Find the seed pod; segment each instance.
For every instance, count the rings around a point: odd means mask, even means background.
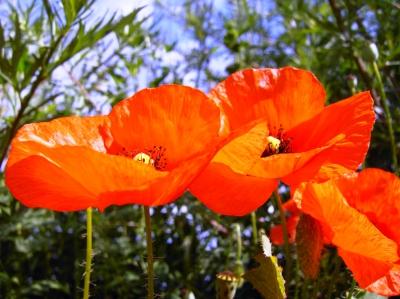
[[[238,277],[230,271],[226,270],[226,271],[221,272],[216,275],[217,279],[216,284],[216,291],[217,293],[216,298],[219,299],[233,299],[235,295],[238,283]]]

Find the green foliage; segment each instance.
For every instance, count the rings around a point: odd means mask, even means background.
[[[282,269],[278,265],[276,257],[272,255],[271,248],[271,244],[268,238],[264,235],[262,235],[262,245],[264,254],[257,254],[254,258],[260,265],[258,268],[250,270],[243,275],[243,278],[250,281],[257,290],[262,294],[265,299],[281,299],[286,298],[285,291],[284,280],[282,274]]]

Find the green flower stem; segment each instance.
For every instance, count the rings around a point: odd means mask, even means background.
[[[337,251],[336,250],[335,263],[335,268],[331,279],[326,298],[329,299],[330,299],[339,274],[342,262],[342,260]]]
[[[317,299],[318,295],[319,286],[319,282],[318,277],[314,280],[313,289],[313,293],[312,297],[313,299]],[[325,297],[328,299],[330,299],[330,297]]]
[[[309,299],[308,285],[310,280],[310,279],[304,279],[303,282],[301,294],[302,294],[302,299]]]
[[[237,222],[236,224],[236,228],[237,240],[237,253],[236,260],[239,261],[241,260],[242,248],[241,231],[240,226]]]
[[[154,279],[153,272],[154,274],[153,267],[153,258],[152,237],[152,231],[150,215],[149,207],[148,206],[144,206],[145,221],[146,229],[146,235],[147,251],[148,273],[148,284],[147,286],[148,290],[148,294],[147,298],[149,299],[153,299],[154,297]]]
[[[296,264],[295,281],[295,290],[294,299],[298,299],[299,288],[300,276],[299,277],[300,268],[299,264],[298,257],[296,259]]]
[[[286,280],[285,286],[286,292],[287,294],[289,284],[290,282],[290,255],[289,240],[287,231],[286,220],[284,212],[282,207],[282,203],[280,197],[278,187],[277,188],[274,192],[276,202],[280,213],[282,230],[283,230],[284,240],[285,255],[286,261],[285,282]]]
[[[253,235],[252,238],[253,236],[253,244],[256,245],[258,244],[258,233],[256,219],[256,215],[254,210],[252,213],[251,211],[251,219]]]
[[[388,124],[388,128],[391,145],[392,159],[394,164],[395,172],[396,176],[399,176],[399,171],[396,152],[396,147],[393,129],[391,116],[390,111],[387,104],[386,95],[383,86],[382,81],[377,64],[373,61],[373,69],[376,77],[378,81],[378,86],[382,101],[382,105],[384,109],[386,115],[386,119]]]
[[[86,210],[87,226],[87,236],[86,234],[87,241],[86,262],[85,276],[84,285],[84,299],[88,299],[89,297],[90,276],[91,272],[92,256],[92,208],[90,207]]]
[[[349,293],[347,297],[347,299],[351,299],[353,294],[356,283],[356,279],[355,281],[354,276],[352,282]]]

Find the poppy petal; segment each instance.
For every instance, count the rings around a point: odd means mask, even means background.
[[[94,196],[97,197],[106,192],[117,190],[121,191],[136,190],[142,190],[157,182],[161,178],[167,176],[168,172],[163,172],[155,170],[152,166],[141,163],[128,158],[100,153],[86,147],[73,147],[65,146],[57,148],[49,148],[40,144],[36,144],[36,150],[50,162],[57,167],[68,176],[74,178],[74,182],[69,181],[61,182],[52,177],[51,172],[47,172],[48,176],[42,176],[41,179],[48,182],[46,186],[65,184],[67,187],[69,183],[73,184],[68,188],[74,188],[75,181],[80,183],[89,192]],[[19,186],[15,181],[20,173],[13,172],[10,166],[7,165],[6,174],[6,183],[13,195],[22,202],[28,200],[42,202],[39,192],[34,193],[39,197],[32,199],[27,199],[32,192],[30,189],[43,188],[35,185],[35,177],[25,179],[25,186]],[[71,200],[68,211],[77,210],[81,209],[81,205],[75,207],[75,202]],[[58,195],[51,194],[54,188],[49,188],[48,193],[48,198],[54,198]],[[97,202],[94,206],[91,200],[85,208],[90,207],[99,207]],[[27,158],[22,160],[24,166],[28,167],[29,160]],[[102,202],[101,209],[113,203],[109,201],[106,205]],[[130,202],[135,203],[135,198],[132,198]],[[46,207],[50,205],[46,202]]]
[[[7,169],[6,176],[6,183],[12,194],[26,206],[32,208],[37,207],[51,209],[57,211],[72,211],[81,210],[97,204],[97,198],[70,175],[65,172],[56,165],[45,158],[40,156],[32,156],[15,163]]]
[[[320,114],[309,120],[300,124],[291,130],[287,132],[288,136],[293,136],[294,141],[300,140],[303,142],[293,142],[292,149],[296,152],[302,152],[331,145],[328,149],[317,154],[312,161],[297,171],[282,179],[286,183],[290,185],[298,183],[298,177],[302,177],[304,182],[313,179],[322,182],[334,177],[351,172],[357,169],[364,159],[369,146],[371,129],[375,121],[375,115],[373,109],[373,100],[368,92],[363,92],[345,100],[340,101],[325,108]],[[317,170],[316,176],[307,178],[309,173],[314,173]]]
[[[110,122],[109,128],[103,129],[110,134],[104,134],[105,143],[110,153],[115,153],[117,144],[120,148],[125,147],[128,151],[135,150],[143,151],[154,146],[161,146],[167,149],[166,155],[168,165],[166,169],[170,170],[181,161],[206,148],[211,147],[220,130],[220,111],[214,101],[209,98],[202,92],[193,88],[177,85],[165,85],[152,89],[144,89],[133,96],[118,103],[109,114]]]
[[[382,296],[395,296],[400,294],[400,269],[396,268],[393,268],[387,275],[379,279],[367,287],[365,289],[370,292],[378,294]]]
[[[400,179],[393,174],[379,169],[367,169],[360,172],[340,177],[334,181],[336,185],[346,199],[349,205],[353,207],[366,216],[384,235],[393,240],[398,244],[400,244],[400,220],[399,214],[400,210]]]
[[[10,153],[7,164],[8,167],[17,162],[31,155],[37,155],[40,151],[36,146],[44,145],[48,147],[77,146],[85,146],[99,152],[106,152],[102,137],[98,128],[108,120],[106,116],[82,117],[71,116],[57,119],[47,122],[34,123],[25,125],[17,132],[16,136],[13,140]]]
[[[212,162],[200,176],[196,178],[195,182],[189,187],[190,192],[209,208],[215,212],[225,215],[238,216],[242,216],[255,210],[267,201],[270,196],[277,186],[277,180],[262,179],[256,177],[248,176],[234,172],[230,167],[224,164]]]
[[[289,243],[293,243],[295,241],[296,235],[296,228],[300,219],[300,215],[291,215],[287,220],[287,230],[289,239]],[[275,227],[271,228],[270,232],[270,236],[271,242],[275,245],[283,245],[284,241],[283,230],[281,225],[276,225]]]
[[[265,122],[260,122],[261,120],[250,122],[248,125],[252,126],[257,123],[251,130],[239,137],[234,139],[220,150],[211,162],[221,163],[227,165],[235,172],[243,174],[247,174],[259,158],[265,149],[268,143],[267,137],[268,135],[268,130]]]
[[[389,262],[385,262],[381,260],[377,260],[371,257],[368,257],[358,253],[345,250],[341,248],[338,248],[338,253],[343,259],[347,266],[352,272],[354,276],[360,287],[365,288],[374,282],[378,280],[388,274],[391,269],[393,268],[393,264]]]
[[[311,118],[322,111],[325,101],[325,92],[323,87],[312,73],[304,70],[297,69],[290,67],[286,67],[281,69],[249,69],[237,72],[231,75],[224,81],[211,90],[210,96],[214,98],[227,116],[231,129],[236,129],[245,124],[253,120],[266,117],[269,125],[279,127],[281,123],[284,129],[288,130],[298,124]]]
[[[332,243],[342,249],[362,255],[367,257],[386,262],[393,262],[398,260],[397,249],[397,245],[394,241],[387,238],[369,221],[367,217],[348,205],[333,181],[329,181],[321,184],[308,183],[304,192],[301,204],[302,211],[323,222],[332,230],[333,234]]]
[[[273,179],[274,178],[284,178],[288,176],[295,171],[300,169],[309,163],[314,159],[314,156],[321,152],[326,150],[329,146],[325,147],[319,148],[306,152],[300,153],[293,153],[273,155],[265,158],[261,158],[257,160],[253,167],[249,172],[249,175],[265,178]],[[304,181],[302,177],[298,177],[294,183],[298,184]],[[309,177],[315,176],[315,173],[311,173]]]

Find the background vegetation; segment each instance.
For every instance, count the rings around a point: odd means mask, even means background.
[[[396,141],[400,141],[400,4],[387,0],[293,0],[271,1],[249,0],[160,1],[152,4],[153,11],[148,17],[140,17],[140,7],[123,17],[112,13],[99,17],[96,13],[98,6],[96,0],[30,1],[0,1],[0,286],[0,298],[80,298],[84,269],[81,265],[85,257],[85,213],[60,213],[39,209],[27,209],[15,200],[4,185],[4,169],[10,142],[19,128],[26,123],[44,121],[63,116],[107,113],[114,104],[144,87],[153,87],[167,83],[188,84],[207,91],[230,74],[240,69],[291,66],[309,70],[314,73],[326,89],[328,104],[351,96],[352,90],[348,84],[348,74],[354,74],[358,79],[357,91],[370,90],[375,102],[377,117],[366,162],[367,166],[393,171],[388,129],[372,67],[362,56],[363,46],[373,41],[379,49],[378,67],[381,74],[393,121]],[[213,298],[215,294],[215,273],[232,268],[237,256],[238,235],[234,224],[240,225],[243,248],[241,259],[247,269],[255,266],[252,256],[261,251],[249,215],[244,217],[224,217],[214,214],[188,193],[172,204],[152,209],[155,254],[159,257],[156,263],[156,292],[168,298],[187,298],[190,290],[198,298]],[[141,206],[112,206],[103,213],[94,211],[94,248],[92,298],[142,298],[146,296],[146,271],[144,225]],[[324,298],[333,270],[334,248],[326,248],[318,283],[304,280],[300,272],[290,283],[290,298],[310,298],[313,288],[319,287],[320,298]],[[273,201],[269,201],[256,212],[257,230],[266,232],[280,220]],[[343,299],[351,283],[351,274],[343,264],[334,295]],[[234,298],[261,298],[249,283],[245,283]],[[283,247],[272,247],[283,266]],[[294,245],[291,254],[297,254]]]

